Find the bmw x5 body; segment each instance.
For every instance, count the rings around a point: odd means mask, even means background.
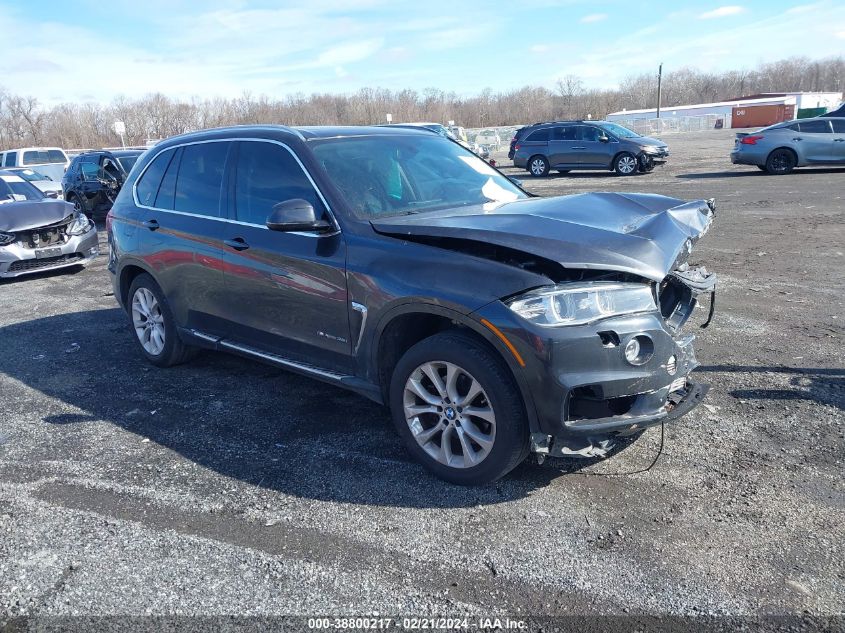
[[[714,290],[715,276],[688,264],[689,251],[713,220],[714,204],[649,195],[597,194],[543,199],[531,196],[466,149],[428,132],[396,128],[298,128],[259,126],[204,131],[167,140],[141,157],[108,216],[111,270],[117,299],[126,308],[140,352],[162,367],[186,360],[196,347],[244,355],[353,390],[390,407],[395,424],[411,452],[434,473],[453,482],[472,484],[497,479],[518,464],[529,452],[592,455],[605,451],[615,438],[682,415],[700,401],[707,389],[689,378],[696,363],[690,336],[680,332],[701,294]]]

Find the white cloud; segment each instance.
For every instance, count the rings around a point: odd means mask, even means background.
[[[845,30],[843,30],[836,33],[836,37],[839,39],[845,39]]]
[[[723,6],[713,10],[700,14],[698,19],[711,19],[724,17],[741,14],[747,10],[743,7],[738,5],[730,5],[728,6]]]
[[[535,44],[530,47],[530,51],[534,53],[545,53],[551,50],[550,46],[546,44]]]
[[[595,13],[591,14],[585,16],[581,18],[580,22],[585,24],[599,22],[605,20],[609,15],[602,13]]]

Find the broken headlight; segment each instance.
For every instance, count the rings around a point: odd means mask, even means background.
[[[93,224],[86,215],[82,213],[78,213],[72,222],[68,225],[67,232],[69,235],[76,236],[84,234],[91,228]]]
[[[566,284],[531,291],[507,302],[509,308],[524,318],[538,325],[547,326],[581,325],[613,316],[654,311],[657,309],[651,287],[645,284],[633,283],[617,283],[587,282]]]
[[[5,246],[14,242],[16,238],[16,236],[10,233],[0,232],[0,246]]]

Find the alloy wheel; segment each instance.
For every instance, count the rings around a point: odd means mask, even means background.
[[[624,174],[630,174],[637,170],[637,163],[636,159],[632,156],[627,155],[620,157],[617,163],[619,171]]]
[[[461,469],[477,466],[489,455],[494,445],[496,432],[496,417],[490,401],[482,385],[466,370],[455,364],[443,361],[430,361],[419,366],[411,373],[406,382],[403,396],[404,416],[413,436],[419,445],[427,454],[438,462],[449,467]]]
[[[162,353],[165,345],[165,334],[164,319],[160,305],[151,290],[140,286],[136,291],[133,297],[131,306],[133,326],[143,349],[152,356],[157,356]]]
[[[542,176],[545,172],[545,162],[541,159],[537,158],[532,161],[530,167],[531,173],[535,176]]]

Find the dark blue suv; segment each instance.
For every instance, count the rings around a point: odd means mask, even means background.
[[[689,251],[715,217],[712,203],[646,195],[595,194],[554,198],[533,197],[468,150],[431,132],[397,127],[297,128],[258,126],[203,131],[166,140],[140,157],[108,216],[109,262],[116,297],[125,310],[140,354],[162,368],[188,360],[200,348],[234,353],[350,389],[390,407],[393,420],[410,451],[434,474],[462,485],[489,482],[507,473],[530,453],[591,456],[607,454],[617,436],[637,434],[650,425],[677,418],[696,406],[707,390],[689,377],[696,364],[691,337],[680,332],[701,294],[712,292],[716,277],[687,265]]]

